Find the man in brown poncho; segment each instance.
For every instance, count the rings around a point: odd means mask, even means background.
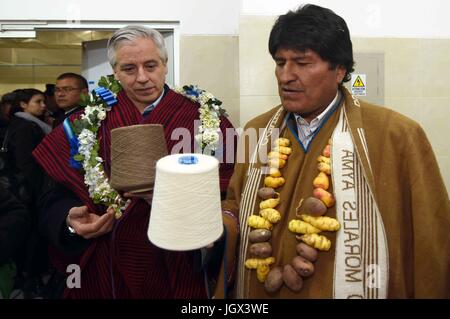
[[[234,293],[236,298],[448,298],[450,293],[450,212],[448,196],[434,154],[422,128],[415,122],[391,110],[361,101],[351,95],[341,84],[349,80],[354,64],[350,35],[345,21],[330,10],[313,5],[307,5],[279,17],[270,34],[269,50],[276,63],[275,72],[282,104],[250,121],[241,140],[240,150],[246,160],[236,164],[223,208],[239,218],[241,236],[237,255]],[[265,199],[273,199],[268,205],[280,213],[279,220],[263,213],[260,204]],[[338,229],[323,227],[335,223],[331,218],[338,220]],[[261,197],[258,190],[263,187],[272,187]],[[257,144],[251,142],[251,130],[257,134]],[[325,205],[317,205],[317,198]],[[257,229],[270,229],[271,233]]]

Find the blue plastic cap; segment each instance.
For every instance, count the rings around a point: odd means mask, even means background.
[[[198,158],[195,156],[191,156],[187,155],[179,158],[178,161],[181,164],[188,165],[197,164],[198,162]]]

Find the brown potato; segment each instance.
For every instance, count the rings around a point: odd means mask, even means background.
[[[274,198],[275,194],[275,190],[273,188],[269,187],[263,187],[258,190],[258,195],[260,198],[266,200],[264,199]]]
[[[312,197],[307,197],[296,210],[297,214],[307,214],[315,217],[324,215],[326,213],[327,209],[326,205],[320,200],[316,198]]]
[[[297,292],[301,290],[303,284],[303,280],[301,276],[297,273],[291,265],[288,264],[284,266],[283,273],[283,280],[287,287],[292,290],[292,291]]]
[[[255,229],[249,233],[249,241],[253,243],[265,242],[271,238],[271,231],[264,229]]]
[[[282,267],[278,266],[277,266],[270,271],[265,281],[264,285],[267,292],[271,293],[275,292],[279,290],[283,284],[283,272]]]
[[[300,276],[305,277],[311,276],[314,272],[314,266],[311,262],[304,258],[300,256],[297,256],[292,259],[291,264],[293,268]]]
[[[298,254],[299,255],[304,258],[312,262],[314,262],[316,261],[318,256],[318,250],[302,242],[296,245],[296,250]]]
[[[270,243],[266,242],[261,242],[259,243],[255,243],[250,246],[250,254],[260,258],[266,258],[271,256],[272,254],[272,248]]]

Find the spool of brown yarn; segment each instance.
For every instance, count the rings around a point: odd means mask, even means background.
[[[113,188],[119,191],[137,193],[149,191],[153,188],[155,177],[156,161],[168,154],[164,133],[163,126],[159,124],[146,124],[144,125],[136,125],[113,129],[111,132],[111,176],[110,181]]]

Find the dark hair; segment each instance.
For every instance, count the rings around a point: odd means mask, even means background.
[[[54,96],[55,86],[55,84],[46,84],[46,90],[44,92],[45,96]]]
[[[10,92],[3,95],[0,102],[0,121],[3,122],[8,122],[9,120],[10,110],[14,101],[15,97],[15,93],[11,92]]]
[[[86,79],[81,75],[75,73],[67,72],[69,73],[64,73],[60,75],[57,77],[57,81],[60,80],[68,78],[72,78],[77,80],[79,85],[80,89],[84,89],[84,88],[88,89],[88,83]]]
[[[19,89],[14,91],[15,97],[15,98],[10,111],[10,114],[14,114],[18,112],[22,112],[23,110],[20,104],[21,102],[28,103],[34,95],[40,94],[43,95],[45,94],[41,91],[33,88],[30,88],[26,89]]]
[[[1,99],[1,103],[4,104],[10,104],[12,105],[15,99],[16,93],[14,92],[11,92],[4,94]]]
[[[271,31],[269,41],[269,51],[273,58],[280,48],[296,50],[304,52],[309,49],[317,53],[323,60],[328,61],[333,69],[340,65],[346,68],[346,74],[342,82],[349,81],[354,70],[353,54],[349,31],[345,21],[339,16],[329,9],[314,5],[308,4],[298,8],[295,12],[290,11],[286,14],[279,17],[275,23]]]

